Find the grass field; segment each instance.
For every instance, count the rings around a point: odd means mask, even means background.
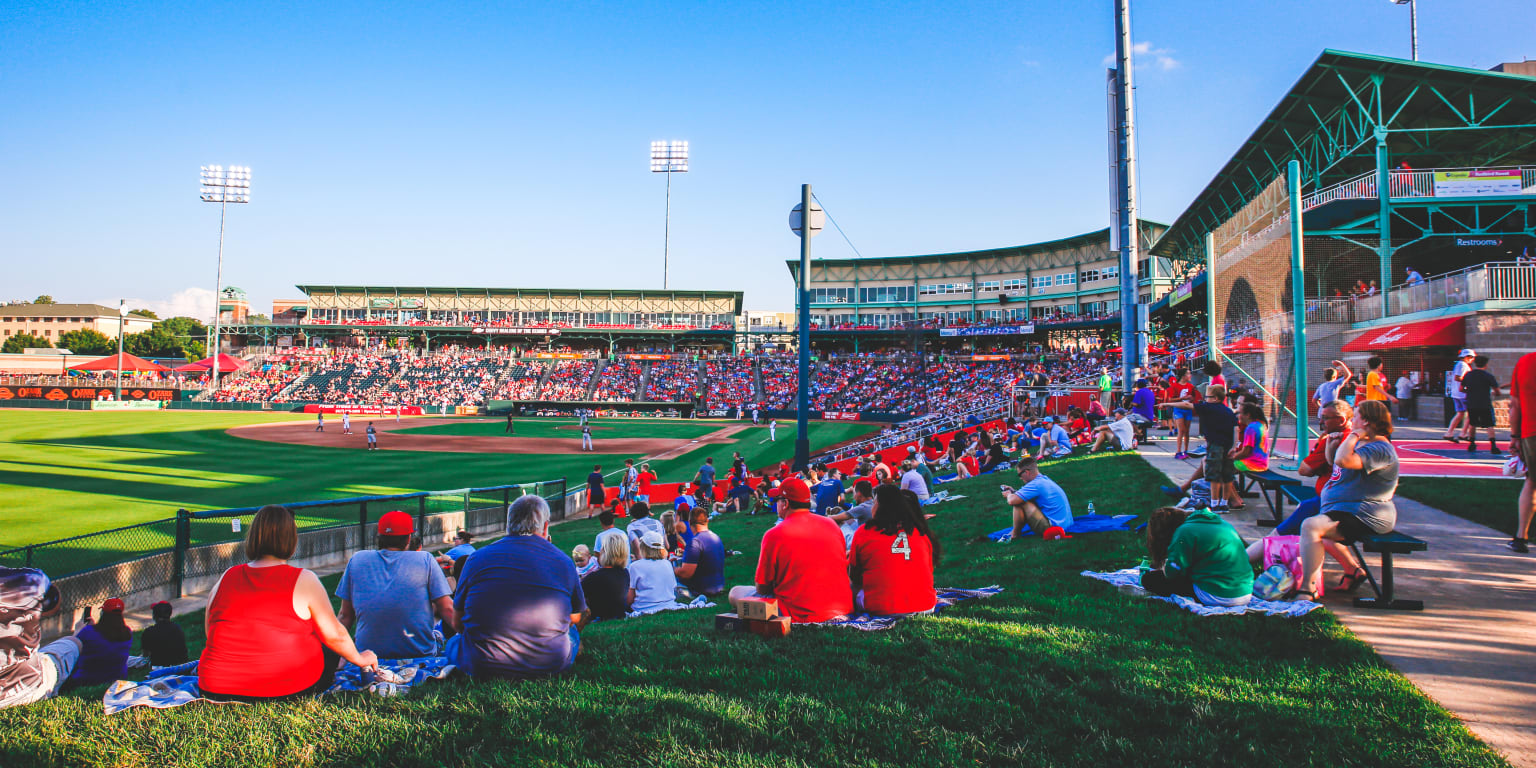
[[[1399,480],[1398,494],[1512,536],[1517,523],[1517,508],[1519,492],[1524,481],[1512,478],[1450,478],[1404,477]]]
[[[270,765],[701,766],[1255,766],[1260,765],[1501,766],[1505,763],[1324,611],[1299,620],[1257,617],[1201,618],[1079,576],[1080,570],[1119,568],[1140,560],[1144,548],[1136,533],[1096,534],[1054,542],[1029,539],[1001,546],[981,538],[1008,523],[990,476],[948,486],[969,498],[936,507],[935,529],[944,547],[937,583],[953,586],[1003,585],[1005,593],[876,633],[801,627],[780,641],[714,633],[710,610],[685,611],[593,626],[586,631],[576,670],[562,679],[519,683],[447,681],[390,700],[351,694],[321,701],[250,707],[191,706],[165,711],[140,709],[108,718],[101,713],[101,686],[22,709],[0,711],[0,765],[177,766]],[[1137,457],[1122,454],[1071,459],[1045,469],[1069,491],[1079,512],[1091,497],[1100,511],[1146,513],[1158,504],[1160,475]],[[728,560],[728,583],[749,583],[767,518],[731,515],[714,526],[729,547],[745,554]],[[555,526],[552,537],[562,549],[591,541],[597,525],[585,520]],[[181,617],[201,645],[200,614]]]
[[[505,419],[487,418],[465,419],[460,423],[411,428],[397,431],[408,433],[445,435],[580,439],[581,433],[577,420],[570,418],[514,418],[514,435],[505,434]],[[592,423],[594,439],[598,440],[609,437],[643,435],[648,437],[685,439],[698,438],[733,424],[728,422],[700,421],[672,419],[615,419],[596,419]]]
[[[224,431],[234,426],[294,420],[295,414],[195,412],[109,412],[6,410],[0,418],[0,550],[156,519],[174,517],[177,508],[212,509],[569,478],[572,488],[579,486],[595,462],[614,469],[633,454],[488,454],[381,451],[288,445],[232,437]],[[735,443],[706,445],[674,459],[652,464],[664,482],[690,479],[706,455],[728,463],[732,450],[740,450],[753,468],[793,457],[793,430],[781,430],[778,442],[768,443],[766,427],[742,431]],[[684,427],[712,431],[725,423],[701,424],[662,420],[600,420],[597,425],[614,428],[598,437],[647,436],[654,430]],[[812,424],[813,448],[844,441],[871,431],[869,424],[832,422]]]

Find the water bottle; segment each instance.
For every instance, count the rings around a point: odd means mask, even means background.
[[[1094,501],[1090,500],[1087,506],[1087,515],[1092,516],[1096,514]]]

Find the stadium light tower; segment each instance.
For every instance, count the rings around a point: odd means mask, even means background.
[[[666,173],[666,209],[664,229],[664,254],[663,289],[668,287],[669,238],[670,220],[670,176],[674,173],[686,173],[688,169],[689,143],[685,141],[652,141],[650,160],[652,173]]]
[[[251,169],[247,166],[201,166],[200,183],[200,199],[205,202],[220,203],[221,211],[215,293],[215,309],[212,329],[212,370],[211,389],[216,390],[218,386],[220,343],[220,307],[222,283],[222,257],[226,211],[228,203],[247,204],[250,199]]]
[[[1418,61],[1417,30],[1417,23],[1416,0],[1390,0],[1397,5],[1408,5],[1410,9],[1411,45],[1411,56],[1414,61]]]

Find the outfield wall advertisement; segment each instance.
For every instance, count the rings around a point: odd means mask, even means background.
[[[16,399],[39,399],[57,402],[66,401],[93,401],[116,397],[115,388],[109,387],[8,386],[0,386],[0,402]],[[156,389],[126,386],[122,390],[122,400],[143,401],[173,401],[177,399],[177,389]]]
[[[368,415],[384,416],[389,415],[410,415],[414,416],[425,415],[423,409],[418,406],[345,405],[321,404],[309,404],[304,407],[303,413],[310,413]]]

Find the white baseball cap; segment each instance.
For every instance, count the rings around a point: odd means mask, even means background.
[[[653,530],[647,530],[641,536],[640,541],[647,546],[657,550],[665,546],[665,540],[661,532]]]
[[[1471,357],[1475,357],[1475,351],[1469,348],[1462,348],[1457,356],[1459,360],[1461,358]]]

